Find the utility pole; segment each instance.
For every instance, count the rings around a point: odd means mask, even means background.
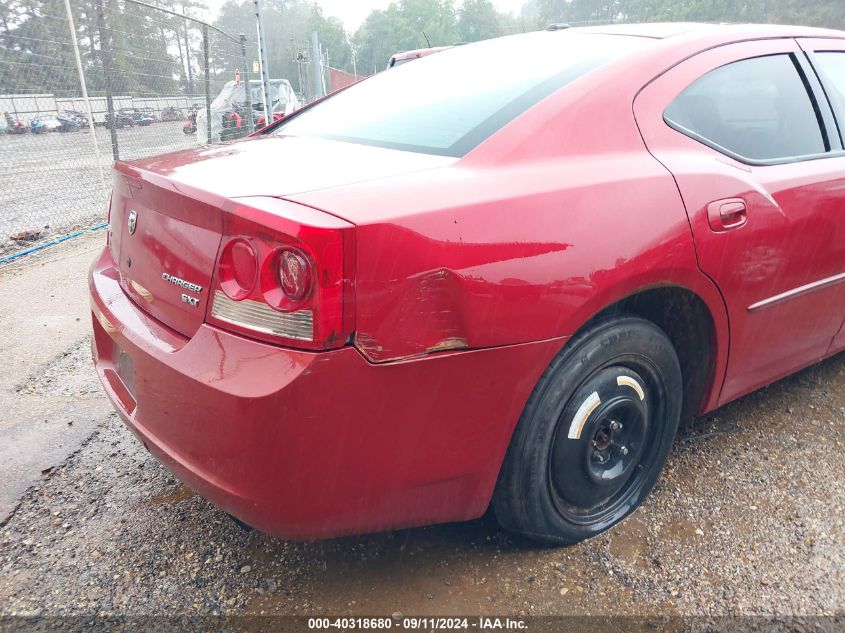
[[[241,78],[244,84],[245,96],[245,102],[247,109],[247,113],[248,128],[250,133],[255,129],[253,115],[251,85],[247,68],[247,59],[246,54],[247,50],[246,43],[246,35],[240,34],[241,53],[243,70]]]
[[[325,87],[323,79],[322,60],[318,35],[317,30],[312,33],[312,61],[314,92],[314,98],[318,99],[325,96]]]
[[[265,126],[273,122],[272,113],[272,97],[269,88],[269,73],[263,28],[263,23],[261,15],[260,0],[253,0],[254,8],[256,19],[259,60],[259,64],[261,76],[265,122]]]
[[[100,180],[105,183],[105,174],[103,169],[95,132],[93,114],[89,98],[76,35],[76,31],[69,0],[65,0],[65,7],[75,55],[76,64],[84,101],[88,116],[88,123],[91,134],[90,135],[96,159]]]
[[[191,103],[194,103],[193,98],[195,94],[194,90],[193,73],[191,63],[191,59],[190,44],[188,30],[188,20],[185,8],[183,4],[182,9],[182,13],[184,17],[183,24],[183,29],[185,44],[185,53],[187,65],[188,85],[188,89],[191,99]]]
[[[100,43],[100,54],[104,72],[108,123],[112,148],[113,158],[115,161],[119,160],[119,152],[118,139],[116,130],[117,124],[114,110],[112,80],[111,36],[105,24],[103,3],[102,0],[96,0],[95,7],[97,17],[98,31]]]
[[[209,38],[208,25],[203,23],[202,27],[203,49],[204,83],[206,120],[207,143],[212,143],[212,130],[211,111],[210,106],[211,102],[210,89],[210,66],[209,43]]]

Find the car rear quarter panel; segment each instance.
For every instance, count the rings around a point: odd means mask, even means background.
[[[452,349],[493,347],[569,336],[602,309],[640,290],[674,284],[698,293],[711,311],[718,341],[726,341],[728,333],[724,305],[716,288],[698,269],[688,220],[672,175],[647,152],[632,115],[633,97],[659,62],[647,60],[636,79],[619,64],[597,72],[538,104],[451,167],[293,196],[294,200],[339,214],[357,224],[356,345],[372,362],[384,362]],[[726,345],[718,344],[715,376],[723,376]]]

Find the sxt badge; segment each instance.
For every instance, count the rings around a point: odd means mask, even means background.
[[[199,302],[199,298],[193,297],[182,292],[181,297],[182,302],[189,304],[193,307],[197,307]]]

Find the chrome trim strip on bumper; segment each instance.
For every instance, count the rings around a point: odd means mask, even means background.
[[[755,303],[751,305],[747,308],[748,312],[752,312],[767,308],[798,297],[845,281],[845,272],[840,274],[825,278],[793,289]]]

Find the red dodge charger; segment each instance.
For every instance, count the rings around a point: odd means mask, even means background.
[[[548,543],[570,543],[594,536],[631,514],[653,488],[681,421],[714,408],[845,348],[845,32],[794,27],[660,24],[554,30],[514,36],[449,49],[366,80],[289,116],[252,139],[115,164],[108,243],[90,270],[94,360],[105,390],[125,422],[157,459],[199,493],[251,526],[283,538],[310,539],[480,517],[491,505],[502,526]]]

